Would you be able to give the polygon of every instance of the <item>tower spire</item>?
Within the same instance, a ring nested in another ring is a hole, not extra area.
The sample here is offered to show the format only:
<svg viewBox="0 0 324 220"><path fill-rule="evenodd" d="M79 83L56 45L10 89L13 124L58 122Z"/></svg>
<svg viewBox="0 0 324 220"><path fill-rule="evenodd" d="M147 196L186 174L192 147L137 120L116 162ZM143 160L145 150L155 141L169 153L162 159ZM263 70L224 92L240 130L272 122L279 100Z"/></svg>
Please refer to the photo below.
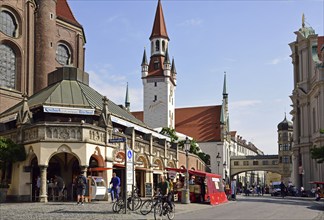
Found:
<svg viewBox="0 0 324 220"><path fill-rule="evenodd" d="M155 16L153 27L151 35L149 39L152 40L152 38L166 38L168 41L169 39L167 32L164 18L161 1L159 0L158 3Z"/></svg>
<svg viewBox="0 0 324 220"><path fill-rule="evenodd" d="M130 108L130 103L128 89L128 81L127 83L126 92L125 103L125 107L129 112Z"/></svg>

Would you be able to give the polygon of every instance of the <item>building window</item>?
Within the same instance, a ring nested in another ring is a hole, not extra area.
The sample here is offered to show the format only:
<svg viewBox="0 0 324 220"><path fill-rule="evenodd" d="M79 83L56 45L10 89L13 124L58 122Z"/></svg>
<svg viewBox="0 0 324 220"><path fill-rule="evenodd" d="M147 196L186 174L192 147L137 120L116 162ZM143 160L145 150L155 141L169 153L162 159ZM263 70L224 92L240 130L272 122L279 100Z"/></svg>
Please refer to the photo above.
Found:
<svg viewBox="0 0 324 220"><path fill-rule="evenodd" d="M272 165L277 165L278 164L277 160L272 160Z"/></svg>
<svg viewBox="0 0 324 220"><path fill-rule="evenodd" d="M154 82L154 86L157 87L157 82Z"/></svg>
<svg viewBox="0 0 324 220"><path fill-rule="evenodd" d="M70 52L67 46L63 44L59 44L57 47L56 56L57 61L61 64L64 65L68 65L70 64L70 60L71 56Z"/></svg>
<svg viewBox="0 0 324 220"><path fill-rule="evenodd" d="M13 15L7 11L1 11L0 18L0 28L1 32L2 32L7 35L11 37L15 37L17 32L17 23Z"/></svg>
<svg viewBox="0 0 324 220"><path fill-rule="evenodd" d="M250 165L249 164L249 161L243 161L243 165L246 166Z"/></svg>
<svg viewBox="0 0 324 220"><path fill-rule="evenodd" d="M234 161L234 166L239 166L239 161Z"/></svg>
<svg viewBox="0 0 324 220"><path fill-rule="evenodd" d="M155 70L159 69L159 62L158 61L154 61L154 68Z"/></svg>
<svg viewBox="0 0 324 220"><path fill-rule="evenodd" d="M164 53L165 51L165 41L163 39L162 44L162 49Z"/></svg>
<svg viewBox="0 0 324 220"><path fill-rule="evenodd" d="M267 160L263 160L265 161L262 161L262 165L268 165L269 164Z"/></svg>
<svg viewBox="0 0 324 220"><path fill-rule="evenodd" d="M289 156L284 156L283 159L282 163L287 164L289 164Z"/></svg>
<svg viewBox="0 0 324 220"><path fill-rule="evenodd" d="M153 102L157 101L157 95L154 95L154 99Z"/></svg>
<svg viewBox="0 0 324 220"><path fill-rule="evenodd" d="M253 161L253 165L258 165L259 164L258 161Z"/></svg>
<svg viewBox="0 0 324 220"><path fill-rule="evenodd" d="M155 43L155 50L158 51L160 50L160 42L157 40Z"/></svg>
<svg viewBox="0 0 324 220"><path fill-rule="evenodd" d="M16 81L16 56L14 52L9 46L0 43L0 88L1 86L5 87L15 89Z"/></svg>

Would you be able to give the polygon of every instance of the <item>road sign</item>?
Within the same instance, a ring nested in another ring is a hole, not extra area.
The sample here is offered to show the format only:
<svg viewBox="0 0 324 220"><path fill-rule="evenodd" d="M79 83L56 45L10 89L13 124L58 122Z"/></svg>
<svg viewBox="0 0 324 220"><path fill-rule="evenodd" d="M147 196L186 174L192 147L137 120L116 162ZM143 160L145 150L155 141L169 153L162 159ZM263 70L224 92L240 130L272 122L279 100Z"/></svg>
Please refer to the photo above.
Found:
<svg viewBox="0 0 324 220"><path fill-rule="evenodd" d="M127 151L127 163L133 163L133 151L129 149Z"/></svg>
<svg viewBox="0 0 324 220"><path fill-rule="evenodd" d="M109 143L117 143L126 142L126 138L122 137L123 138L117 138L109 139Z"/></svg>

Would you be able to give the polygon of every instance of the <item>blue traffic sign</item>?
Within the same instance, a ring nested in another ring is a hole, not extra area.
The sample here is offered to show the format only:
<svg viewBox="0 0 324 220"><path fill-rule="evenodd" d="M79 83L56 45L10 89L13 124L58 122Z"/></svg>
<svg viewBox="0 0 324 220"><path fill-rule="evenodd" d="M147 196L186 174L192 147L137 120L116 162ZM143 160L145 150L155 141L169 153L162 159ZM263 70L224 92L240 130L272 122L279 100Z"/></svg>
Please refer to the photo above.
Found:
<svg viewBox="0 0 324 220"><path fill-rule="evenodd" d="M128 150L127 155L128 159L131 159L132 157L132 151L130 150Z"/></svg>

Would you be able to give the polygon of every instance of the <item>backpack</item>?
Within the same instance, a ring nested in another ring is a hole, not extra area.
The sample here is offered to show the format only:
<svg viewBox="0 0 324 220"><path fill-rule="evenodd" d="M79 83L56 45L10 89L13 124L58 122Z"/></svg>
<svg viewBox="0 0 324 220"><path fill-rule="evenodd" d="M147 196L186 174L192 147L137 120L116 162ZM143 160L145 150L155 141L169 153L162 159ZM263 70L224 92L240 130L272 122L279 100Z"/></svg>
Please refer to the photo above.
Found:
<svg viewBox="0 0 324 220"><path fill-rule="evenodd" d="M77 187L81 188L85 188L85 182L82 176L79 176L77 180Z"/></svg>

